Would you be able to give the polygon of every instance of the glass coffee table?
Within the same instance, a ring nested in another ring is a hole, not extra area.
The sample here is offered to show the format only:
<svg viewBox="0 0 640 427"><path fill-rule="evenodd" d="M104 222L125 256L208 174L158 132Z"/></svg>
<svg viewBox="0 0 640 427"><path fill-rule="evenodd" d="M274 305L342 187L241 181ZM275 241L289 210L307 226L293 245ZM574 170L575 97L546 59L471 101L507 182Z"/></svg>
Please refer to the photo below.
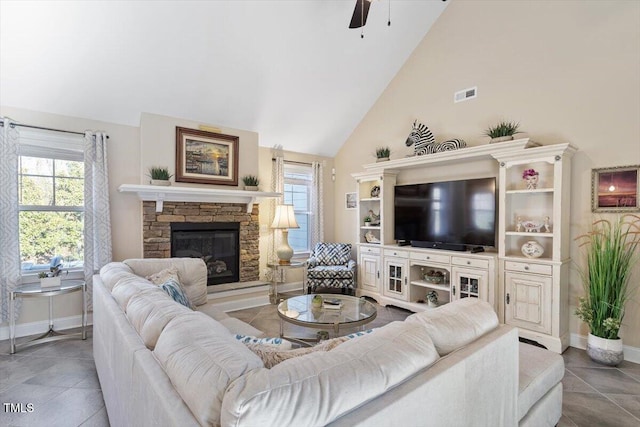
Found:
<svg viewBox="0 0 640 427"><path fill-rule="evenodd" d="M375 319L377 315L376 307L370 302L365 299L351 296L335 294L320 294L325 300L340 300L340 308L313 307L312 300L315 294L307 294L286 299L278 305L278 315L280 319L280 337L304 345L310 345L309 341L315 340L288 337L284 337L284 324L288 323L304 327L326 330L327 329L333 330L335 336L339 336L341 327L358 327L369 323Z"/></svg>

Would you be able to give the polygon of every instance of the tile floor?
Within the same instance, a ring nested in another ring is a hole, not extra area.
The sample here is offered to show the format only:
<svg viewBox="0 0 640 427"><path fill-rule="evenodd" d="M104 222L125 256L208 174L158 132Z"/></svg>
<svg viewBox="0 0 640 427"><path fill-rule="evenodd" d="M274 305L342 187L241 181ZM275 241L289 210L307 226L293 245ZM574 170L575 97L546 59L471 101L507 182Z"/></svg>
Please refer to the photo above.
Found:
<svg viewBox="0 0 640 427"><path fill-rule="evenodd" d="M109 424L93 361L91 333L86 341L75 340L52 342L24 349L13 355L9 355L9 341L0 341L0 403L33 403L34 411L30 413L8 413L0 406L0 426L84 426L108 426ZM591 361L583 350L570 348L563 354L566 369L563 381L563 415L558 425L565 427L569 426L590 427L595 426L640 427L640 365L624 361L618 368L603 367ZM272 335L278 334L280 325L274 306L264 306L228 313ZM378 307L378 317L366 327L378 327L395 320L402 320L411 313L394 307ZM306 336L313 336L316 332L290 326L284 332L299 336L306 332Z"/></svg>

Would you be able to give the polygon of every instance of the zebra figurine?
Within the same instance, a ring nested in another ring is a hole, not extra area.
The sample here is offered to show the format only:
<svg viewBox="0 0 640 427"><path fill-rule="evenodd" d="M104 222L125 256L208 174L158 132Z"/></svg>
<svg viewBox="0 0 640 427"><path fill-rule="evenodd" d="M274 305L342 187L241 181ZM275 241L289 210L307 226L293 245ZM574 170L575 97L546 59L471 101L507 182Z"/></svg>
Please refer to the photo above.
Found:
<svg viewBox="0 0 640 427"><path fill-rule="evenodd" d="M412 127L412 130L408 137L406 141L406 146L408 147L414 144L414 155L419 156L427 154L431 152L427 149L435 143L435 139L432 133L426 125L419 123L415 120Z"/></svg>
<svg viewBox="0 0 640 427"><path fill-rule="evenodd" d="M417 119L413 125L412 130L406 141L406 146L410 146L415 144L414 149L414 155L418 156L440 152L454 150L466 147L466 142L461 139L451 139L437 144L433 135L426 125L417 122Z"/></svg>

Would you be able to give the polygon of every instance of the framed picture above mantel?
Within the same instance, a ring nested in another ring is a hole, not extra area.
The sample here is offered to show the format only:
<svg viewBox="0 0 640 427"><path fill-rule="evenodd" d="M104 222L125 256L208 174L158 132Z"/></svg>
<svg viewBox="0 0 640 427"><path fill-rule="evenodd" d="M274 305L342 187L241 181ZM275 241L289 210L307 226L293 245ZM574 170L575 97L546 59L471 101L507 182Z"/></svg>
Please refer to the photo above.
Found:
<svg viewBox="0 0 640 427"><path fill-rule="evenodd" d="M181 182L238 186L238 163L239 137L230 135L180 127L176 127L176 169L175 182Z"/></svg>
<svg viewBox="0 0 640 427"><path fill-rule="evenodd" d="M639 199L640 197L640 165L592 169L592 212L636 212L640 211Z"/></svg>

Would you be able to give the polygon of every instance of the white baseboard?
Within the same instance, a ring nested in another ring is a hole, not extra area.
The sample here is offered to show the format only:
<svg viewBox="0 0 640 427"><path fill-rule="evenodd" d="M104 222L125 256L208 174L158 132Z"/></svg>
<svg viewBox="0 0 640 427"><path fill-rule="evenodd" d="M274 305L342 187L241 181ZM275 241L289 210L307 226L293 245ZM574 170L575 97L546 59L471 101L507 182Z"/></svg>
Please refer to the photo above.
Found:
<svg viewBox="0 0 640 427"><path fill-rule="evenodd" d="M640 348L624 345L623 344L624 360L631 362L640 364ZM570 337L570 346L581 349L586 349L587 343L587 337L578 334L572 333Z"/></svg>
<svg viewBox="0 0 640 427"><path fill-rule="evenodd" d="M29 335L43 334L49 330L49 319L45 320L18 324L16 326L16 337L31 336ZM82 316L79 315L60 318L54 318L54 327L56 331L80 327L82 326ZM8 324L5 326L0 327L0 340L6 340L10 338L10 329ZM92 313L88 313L87 320L87 325L92 325Z"/></svg>

